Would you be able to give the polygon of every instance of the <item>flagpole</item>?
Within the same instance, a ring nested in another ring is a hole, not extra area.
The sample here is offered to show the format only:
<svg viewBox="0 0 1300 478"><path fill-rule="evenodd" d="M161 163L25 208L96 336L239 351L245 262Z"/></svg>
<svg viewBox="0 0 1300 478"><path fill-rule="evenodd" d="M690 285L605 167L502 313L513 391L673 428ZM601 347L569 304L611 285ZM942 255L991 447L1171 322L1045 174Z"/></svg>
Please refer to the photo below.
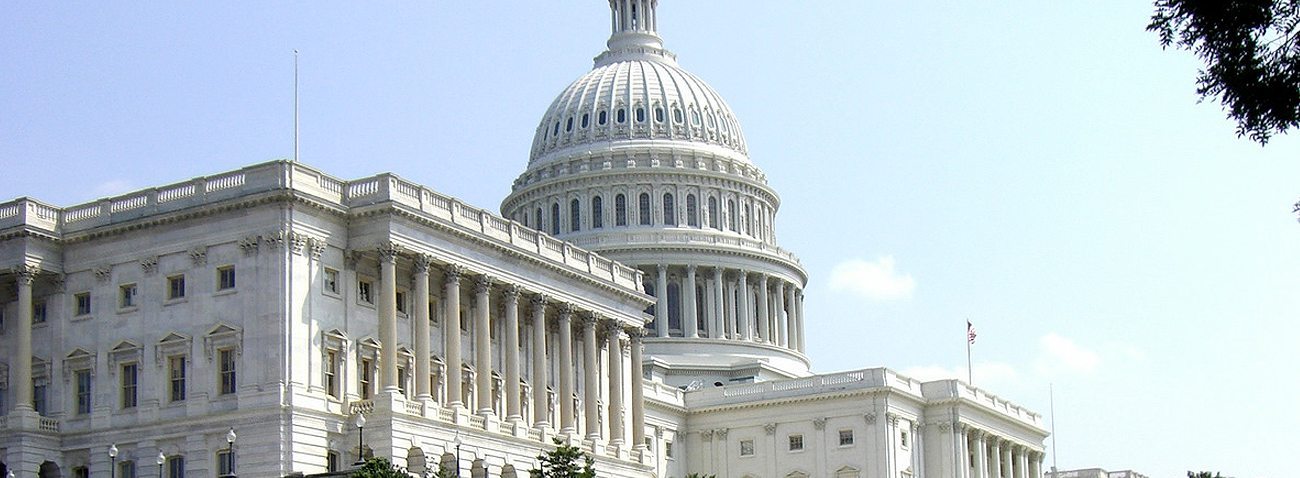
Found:
<svg viewBox="0 0 1300 478"><path fill-rule="evenodd" d="M1057 457L1057 435L1055 426L1054 401L1054 388L1052 383L1049 383L1049 407L1051 418L1052 456L1053 460L1052 465L1052 478L1058 478Z"/></svg>
<svg viewBox="0 0 1300 478"><path fill-rule="evenodd" d="M967 326L965 335L966 339L966 344L968 364L968 384L973 385L973 374L971 358L971 348L972 340L970 336L971 326L969 319L967 319Z"/></svg>
<svg viewBox="0 0 1300 478"><path fill-rule="evenodd" d="M293 161L298 163L299 159L299 74L298 59L299 53L297 49L293 49L294 57L294 129L293 136L294 142Z"/></svg>

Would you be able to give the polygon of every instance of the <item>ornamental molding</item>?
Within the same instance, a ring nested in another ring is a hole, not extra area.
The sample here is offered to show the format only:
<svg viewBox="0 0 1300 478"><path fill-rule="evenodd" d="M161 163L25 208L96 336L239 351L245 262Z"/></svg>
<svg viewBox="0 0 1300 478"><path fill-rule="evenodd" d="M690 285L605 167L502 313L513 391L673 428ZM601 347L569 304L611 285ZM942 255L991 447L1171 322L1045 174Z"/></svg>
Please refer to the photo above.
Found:
<svg viewBox="0 0 1300 478"><path fill-rule="evenodd" d="M108 352L109 374L115 375L119 364L135 362L137 364L142 362L144 355L142 346L134 342L127 340L123 340L116 345Z"/></svg>
<svg viewBox="0 0 1300 478"><path fill-rule="evenodd" d="M229 348L234 350L236 356L242 356L243 337L241 328L223 323L219 323L204 334L204 348L205 354L209 362L213 360L217 350Z"/></svg>
<svg viewBox="0 0 1300 478"><path fill-rule="evenodd" d="M98 282L103 283L108 282L111 278L112 269L110 265L102 265L92 269Z"/></svg>
<svg viewBox="0 0 1300 478"><path fill-rule="evenodd" d="M75 371L88 370L93 377L95 375L97 366L96 353L82 348L76 348L63 359L63 378L65 383L70 382L73 376Z"/></svg>
<svg viewBox="0 0 1300 478"><path fill-rule="evenodd" d="M191 353L192 347L192 337L178 332L170 332L154 345L155 355L155 363L158 368L162 368L166 357L181 356L187 356Z"/></svg>
<svg viewBox="0 0 1300 478"><path fill-rule="evenodd" d="M774 435L777 425L776 423L768 423L763 425L763 429L766 435Z"/></svg>
<svg viewBox="0 0 1300 478"><path fill-rule="evenodd" d="M261 240L259 236L250 236L242 238L238 241L238 245L245 255L252 255L258 252Z"/></svg>
<svg viewBox="0 0 1300 478"><path fill-rule="evenodd" d="M140 259L139 263L142 270L145 275L151 275L157 272L157 268L159 259L156 255Z"/></svg>
<svg viewBox="0 0 1300 478"><path fill-rule="evenodd" d="M877 420L877 415L875 411L871 412L868 412L863 415L865 422L869 425L874 425Z"/></svg>
<svg viewBox="0 0 1300 478"><path fill-rule="evenodd" d="M813 420L812 422L816 430L824 430L827 422L827 417L820 417Z"/></svg>
<svg viewBox="0 0 1300 478"><path fill-rule="evenodd" d="M208 246L196 246L188 251L188 255L191 260L192 265L196 267L200 267L207 264L207 258Z"/></svg>
<svg viewBox="0 0 1300 478"><path fill-rule="evenodd" d="M324 253L328 249L328 244L327 240L320 238L311 238L309 242L310 251L309 252L311 260L320 260Z"/></svg>

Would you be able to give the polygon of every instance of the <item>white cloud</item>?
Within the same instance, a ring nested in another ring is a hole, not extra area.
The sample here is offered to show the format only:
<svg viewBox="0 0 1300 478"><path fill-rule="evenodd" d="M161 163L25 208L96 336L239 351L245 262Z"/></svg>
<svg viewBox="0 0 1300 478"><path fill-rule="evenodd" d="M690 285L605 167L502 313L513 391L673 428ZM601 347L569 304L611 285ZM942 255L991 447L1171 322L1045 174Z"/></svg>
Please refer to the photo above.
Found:
<svg viewBox="0 0 1300 478"><path fill-rule="evenodd" d="M92 192L95 196L102 197L112 196L124 193L129 191L133 188L128 181L120 179L113 179L98 184L92 188Z"/></svg>
<svg viewBox="0 0 1300 478"><path fill-rule="evenodd" d="M1064 373L1093 374L1102 363L1102 358L1098 353L1082 346L1069 339L1054 332L1042 336L1039 340L1040 354L1035 363L1035 368L1040 374L1050 377Z"/></svg>
<svg viewBox="0 0 1300 478"><path fill-rule="evenodd" d="M875 301L884 301L909 299L915 287L915 282L910 274L900 274L895 271L895 262L893 256L883 256L872 262L859 259L852 259L837 264L831 271L830 286L833 291L850 293Z"/></svg>

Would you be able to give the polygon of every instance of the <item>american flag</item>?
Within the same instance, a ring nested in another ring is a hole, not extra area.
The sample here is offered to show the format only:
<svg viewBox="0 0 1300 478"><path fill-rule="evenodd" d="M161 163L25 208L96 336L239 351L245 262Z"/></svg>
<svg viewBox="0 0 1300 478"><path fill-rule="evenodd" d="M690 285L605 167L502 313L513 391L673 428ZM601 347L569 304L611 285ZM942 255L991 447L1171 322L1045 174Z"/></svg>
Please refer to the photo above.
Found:
<svg viewBox="0 0 1300 478"><path fill-rule="evenodd" d="M973 324L969 321L967 321L967 329L968 343L971 344L975 343L975 340L977 336L975 329L973 328Z"/></svg>

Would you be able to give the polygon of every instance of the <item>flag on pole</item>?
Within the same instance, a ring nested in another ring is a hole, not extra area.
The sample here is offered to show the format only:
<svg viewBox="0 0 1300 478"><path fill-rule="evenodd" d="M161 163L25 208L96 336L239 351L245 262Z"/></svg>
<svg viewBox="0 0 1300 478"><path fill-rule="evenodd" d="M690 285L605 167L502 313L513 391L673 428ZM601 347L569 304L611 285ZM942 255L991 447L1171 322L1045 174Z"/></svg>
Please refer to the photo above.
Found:
<svg viewBox="0 0 1300 478"><path fill-rule="evenodd" d="M977 336L975 329L974 330L973 325L968 319L967 324L967 328L968 344L973 344Z"/></svg>

